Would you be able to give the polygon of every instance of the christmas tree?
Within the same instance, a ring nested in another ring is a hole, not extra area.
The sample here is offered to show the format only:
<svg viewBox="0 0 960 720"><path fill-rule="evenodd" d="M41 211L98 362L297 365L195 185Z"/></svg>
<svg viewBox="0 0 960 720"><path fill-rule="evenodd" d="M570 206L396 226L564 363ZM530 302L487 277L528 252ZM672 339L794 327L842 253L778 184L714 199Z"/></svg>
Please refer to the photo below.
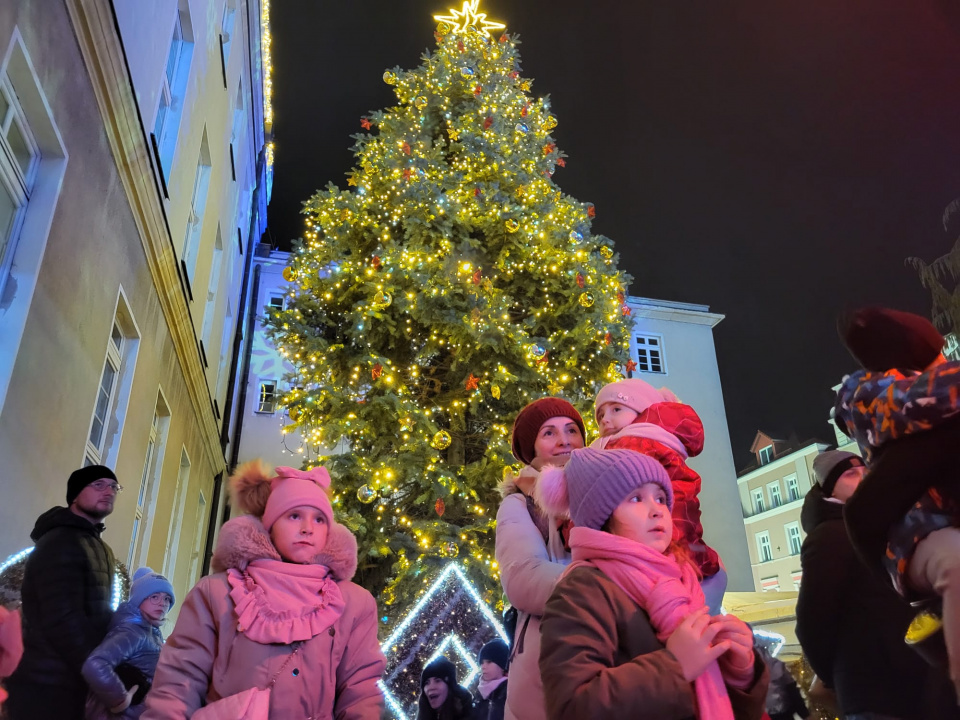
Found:
<svg viewBox="0 0 960 720"><path fill-rule="evenodd" d="M525 404L547 394L563 395L589 414L591 399L603 384L619 378L628 345L629 311L624 298L630 277L619 271L611 240L590 232L595 207L563 194L551 177L566 162L550 133L558 125L547 99L530 96L532 81L521 75L517 37L505 33L471 1L437 19L436 47L415 70L388 69L382 79L395 90L398 105L362 118L354 149L356 161L343 191L331 184L305 203L306 229L285 272L290 294L286 309L270 312L267 332L296 369L282 404L309 447L348 450L319 458L333 473L337 516L356 534L360 548L359 582L379 595L394 618L413 602L445 563L454 558L492 604L500 598L493 544L499 484L514 464L508 441L512 420Z"/></svg>

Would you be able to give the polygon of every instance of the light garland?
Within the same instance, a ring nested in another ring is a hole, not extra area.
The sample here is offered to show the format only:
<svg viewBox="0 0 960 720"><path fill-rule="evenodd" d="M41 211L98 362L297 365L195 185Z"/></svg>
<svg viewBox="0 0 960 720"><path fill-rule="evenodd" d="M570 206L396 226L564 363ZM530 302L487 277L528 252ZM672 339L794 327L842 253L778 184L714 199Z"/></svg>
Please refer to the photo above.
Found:
<svg viewBox="0 0 960 720"><path fill-rule="evenodd" d="M411 702L412 707L405 709L397 694L408 697L413 701L419 694L419 671L412 674L407 666L417 661L427 650L428 634L441 632L444 638L432 651L428 660L419 662L420 668L440 657L451 645L470 670L461 685L471 685L480 669L474 657L480 650L471 651L468 645L482 635L485 628L509 643L509 637L501 623L481 597L457 563L449 563L380 647L388 662L388 669L380 686L388 706L398 720L407 720L416 716L415 702ZM471 603L465 611L457 613L456 606L461 600L464 590ZM420 621L424 625L415 636L411 631L412 624ZM477 623L471 616L471 611L477 609L484 622ZM454 625L449 631L439 629L446 625ZM460 634L468 635L466 642ZM436 602L438 607L430 608Z"/></svg>
<svg viewBox="0 0 960 720"><path fill-rule="evenodd" d="M120 603L124 601L129 591L128 582L125 582L126 578L125 567L118 560L113 575L111 587L111 609L116 612ZM9 556L0 564L0 575L20 563L25 563L29 555L34 551L35 547L31 546ZM22 568L12 583L18 597L22 580Z"/></svg>
<svg viewBox="0 0 960 720"><path fill-rule="evenodd" d="M34 549L34 547L28 547L10 556L2 563L0 563L0 573L2 573L13 565L25 559Z"/></svg>
<svg viewBox="0 0 960 720"><path fill-rule="evenodd" d="M272 40L270 25L270 0L261 0L261 60L263 71L263 112L265 129L267 133L271 133L274 116L272 100L273 99ZM272 145L268 155L268 162L272 162Z"/></svg>

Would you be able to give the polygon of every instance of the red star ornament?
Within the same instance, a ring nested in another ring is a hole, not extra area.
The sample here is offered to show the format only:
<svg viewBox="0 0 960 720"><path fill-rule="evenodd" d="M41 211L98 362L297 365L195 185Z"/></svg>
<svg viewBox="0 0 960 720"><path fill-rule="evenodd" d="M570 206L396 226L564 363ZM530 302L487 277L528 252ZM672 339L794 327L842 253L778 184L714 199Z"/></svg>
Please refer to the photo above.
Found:
<svg viewBox="0 0 960 720"><path fill-rule="evenodd" d="M375 255L374 255L371 262L373 267L378 270L381 266L381 260L379 256Z"/></svg>
<svg viewBox="0 0 960 720"><path fill-rule="evenodd" d="M556 163L558 166L562 167L566 167L566 162L564 158L559 158ZM590 216L593 217L593 215Z"/></svg>
<svg viewBox="0 0 960 720"><path fill-rule="evenodd" d="M484 129L489 129L491 126L493 122L493 117L489 116L485 118L483 125Z"/></svg>
<svg viewBox="0 0 960 720"><path fill-rule="evenodd" d="M472 281L474 285L478 285L481 283L482 273L479 269L473 274Z"/></svg>
<svg viewBox="0 0 960 720"><path fill-rule="evenodd" d="M442 517L445 511L445 504L443 498L437 498L434 508L438 516Z"/></svg>
<svg viewBox="0 0 960 720"><path fill-rule="evenodd" d="M362 128L366 130L370 130L372 126L371 122L367 117L363 117L361 120L361 124Z"/></svg>
<svg viewBox="0 0 960 720"><path fill-rule="evenodd" d="M521 111L521 116L523 117L527 117L529 110L530 105L529 104L525 104Z"/></svg>
<svg viewBox="0 0 960 720"><path fill-rule="evenodd" d="M476 390L478 387L479 379L471 373L470 374L466 382L465 386L467 391Z"/></svg>
<svg viewBox="0 0 960 720"><path fill-rule="evenodd" d="M588 217L593 218L596 216L596 211L595 206L591 205L587 208L587 213Z"/></svg>
<svg viewBox="0 0 960 720"><path fill-rule="evenodd" d="M479 197L481 195L481 191L479 187L478 187L474 189L474 195L475 197Z"/></svg>
<svg viewBox="0 0 960 720"><path fill-rule="evenodd" d="M584 276L580 273L578 272L576 276L576 281L577 285L581 288L585 288L585 280Z"/></svg>
<svg viewBox="0 0 960 720"><path fill-rule="evenodd" d="M475 97L477 97L482 94L482 86L478 84L474 88L473 93Z"/></svg>
<svg viewBox="0 0 960 720"><path fill-rule="evenodd" d="M635 371L637 367L637 363L632 360L628 360L625 365L625 369L627 372L631 372Z"/></svg>
<svg viewBox="0 0 960 720"><path fill-rule="evenodd" d="M412 177L412 170L408 168L406 168L403 172L403 176L405 180L409 181Z"/></svg>
<svg viewBox="0 0 960 720"><path fill-rule="evenodd" d="M625 304L624 304L621 309L622 315L625 316L630 316L631 314L631 309Z"/></svg>
<svg viewBox="0 0 960 720"><path fill-rule="evenodd" d="M501 43L505 43L508 41L508 37L506 33L505 33L500 36L499 41Z"/></svg>
<svg viewBox="0 0 960 720"><path fill-rule="evenodd" d="M611 333L607 332L604 337L604 341L605 345L610 345L610 344L612 340Z"/></svg>
<svg viewBox="0 0 960 720"><path fill-rule="evenodd" d="M457 46L459 51L462 53L465 51L465 47L463 42L459 40Z"/></svg>
<svg viewBox="0 0 960 720"><path fill-rule="evenodd" d="M371 371L372 379L375 380L379 379L382 375L383 371L383 367L380 363L376 363L373 367Z"/></svg>
<svg viewBox="0 0 960 720"><path fill-rule="evenodd" d="M408 142L404 142L402 146L403 153L404 152L407 156L411 155L411 147L409 143Z"/></svg>

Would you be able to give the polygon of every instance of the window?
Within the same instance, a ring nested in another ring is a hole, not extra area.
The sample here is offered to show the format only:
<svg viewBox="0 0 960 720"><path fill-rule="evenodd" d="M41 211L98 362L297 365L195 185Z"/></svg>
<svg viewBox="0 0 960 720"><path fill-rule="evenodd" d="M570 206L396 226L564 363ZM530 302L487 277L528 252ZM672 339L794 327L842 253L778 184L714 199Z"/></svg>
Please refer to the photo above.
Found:
<svg viewBox="0 0 960 720"><path fill-rule="evenodd" d="M0 77L0 297L2 297L30 197L40 160L41 154L9 78L5 74Z"/></svg>
<svg viewBox="0 0 960 720"><path fill-rule="evenodd" d="M207 502L204 494L201 490L198 494L198 503L195 515L194 528L194 542L191 554L191 561L188 579L188 584L192 587L199 579L200 565L203 558L204 542L209 519L207 516Z"/></svg>
<svg viewBox="0 0 960 720"><path fill-rule="evenodd" d="M663 352L663 346L662 337L655 335L639 335L636 337L637 359L638 370L641 372L662 374L666 374Z"/></svg>
<svg viewBox="0 0 960 720"><path fill-rule="evenodd" d="M800 528L798 522L794 522L789 524L785 525L785 529L788 547L791 555L800 555L802 543Z"/></svg>
<svg viewBox="0 0 960 720"><path fill-rule="evenodd" d="M158 392L158 397L153 419L149 433L144 465L138 496L127 566L136 567L145 565L153 521L169 424L169 411L162 394Z"/></svg>
<svg viewBox="0 0 960 720"><path fill-rule="evenodd" d="M785 478L785 482L787 491L788 502L792 502L801 498L797 476L794 474Z"/></svg>
<svg viewBox="0 0 960 720"><path fill-rule="evenodd" d="M176 587L175 575L180 538L182 532L184 509L187 496L191 466L190 460L185 448L182 448L180 464L174 498L174 505L171 509L171 513L165 550L163 573Z"/></svg>
<svg viewBox="0 0 960 720"><path fill-rule="evenodd" d="M181 257L189 282L193 285L200 245L203 220L209 188L211 169L211 161L206 131L204 129L201 145L190 208Z"/></svg>
<svg viewBox="0 0 960 720"><path fill-rule="evenodd" d="M176 14L164 73L161 79L160 97L153 132L159 154L160 166L165 180L169 179L169 174L176 145L193 48L192 35L188 13L185 8L179 8Z"/></svg>
<svg viewBox="0 0 960 720"><path fill-rule="evenodd" d="M791 577L794 587L794 591L799 591L801 583L802 577L802 570L797 570L792 572Z"/></svg>
<svg viewBox="0 0 960 720"><path fill-rule="evenodd" d="M765 504L763 490L762 488L756 488L751 491L752 501L753 499L753 508L755 513L761 513L766 509Z"/></svg>
<svg viewBox="0 0 960 720"><path fill-rule="evenodd" d="M259 395L257 408L256 412L269 414L276 412L277 400L277 382L274 380L261 380L259 384Z"/></svg>
<svg viewBox="0 0 960 720"><path fill-rule="evenodd" d="M219 294L222 276L222 269L223 247L220 227L218 225L215 243L213 251L203 319L201 338L209 358L212 359L213 351L211 344L212 333L215 323L217 298Z"/></svg>
<svg viewBox="0 0 960 720"><path fill-rule="evenodd" d="M780 588L778 575L773 577L770 577L761 579L761 592L777 592Z"/></svg>
<svg viewBox="0 0 960 720"><path fill-rule="evenodd" d="M767 531L756 533L755 539L757 547L759 562L767 562L773 560L769 532Z"/></svg>
<svg viewBox="0 0 960 720"><path fill-rule="evenodd" d="M230 361L233 347L231 337L234 330L232 302L228 297L221 337L220 354L220 361L218 369L217 389L215 398L222 408L224 406L229 378L228 365Z"/></svg>
<svg viewBox="0 0 960 720"><path fill-rule="evenodd" d="M285 295L271 295L268 302L268 308L274 310L283 310L285 307Z"/></svg>
<svg viewBox="0 0 960 720"><path fill-rule="evenodd" d="M782 503L780 484L779 480L777 480L767 485L768 492L770 499L771 508L779 507Z"/></svg>
<svg viewBox="0 0 960 720"><path fill-rule="evenodd" d="M767 464L773 460L774 456L774 450L773 445L769 445L760 449L759 456L760 464L763 465Z"/></svg>

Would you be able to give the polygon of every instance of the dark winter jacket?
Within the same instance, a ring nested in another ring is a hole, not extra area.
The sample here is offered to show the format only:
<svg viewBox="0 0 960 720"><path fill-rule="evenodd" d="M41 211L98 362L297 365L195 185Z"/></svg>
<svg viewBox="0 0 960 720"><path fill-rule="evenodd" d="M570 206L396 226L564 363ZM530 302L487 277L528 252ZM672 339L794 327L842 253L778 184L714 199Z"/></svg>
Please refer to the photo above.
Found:
<svg viewBox="0 0 960 720"><path fill-rule="evenodd" d="M478 690L476 696L473 714L473 720L504 720L505 706L509 681L502 683L494 689L485 700Z"/></svg>
<svg viewBox="0 0 960 720"><path fill-rule="evenodd" d="M684 679L680 664L659 640L648 616L623 590L596 568L579 567L564 575L548 601L541 625L540 666L549 720L604 720L630 717L641 710L646 720L692 720L696 715L694 687ZM756 676L748 691L727 687L735 720L759 720L763 715L768 683L767 670L759 655L755 655Z"/></svg>
<svg viewBox="0 0 960 720"><path fill-rule="evenodd" d="M92 697L88 698L86 720L108 720L115 718L133 719L142 715L144 704L133 704L122 714L109 713L109 708L114 707L123 701L127 688L115 670L119 664L131 665L142 673L147 682L151 682L156 668L163 642L163 638L159 629L144 620L138 607L123 603L115 613L106 637L87 659L83 666L82 673L91 691ZM150 688L140 687L145 691Z"/></svg>
<svg viewBox="0 0 960 720"><path fill-rule="evenodd" d="M87 657L103 640L112 616L111 597L116 563L110 547L99 538L105 526L93 524L64 507L55 507L39 517L31 534L36 546L26 562L22 587L24 650L23 659L9 682L37 683L74 688L84 687L81 669Z"/></svg>
<svg viewBox="0 0 960 720"><path fill-rule="evenodd" d="M839 705L844 713L874 712L906 719L924 717L920 709L927 669L923 660L904 643L904 635L915 611L856 557L846 531L843 517L844 505L825 500L819 486L815 486L807 493L801 513L801 523L807 535L801 550L802 581L797 604L797 637L813 669L825 684L836 691Z"/></svg>
<svg viewBox="0 0 960 720"><path fill-rule="evenodd" d="M439 709L435 710L430 706L425 694L421 692L419 702L417 720L472 720L473 704L473 699L469 691L459 684L450 689L447 699Z"/></svg>

